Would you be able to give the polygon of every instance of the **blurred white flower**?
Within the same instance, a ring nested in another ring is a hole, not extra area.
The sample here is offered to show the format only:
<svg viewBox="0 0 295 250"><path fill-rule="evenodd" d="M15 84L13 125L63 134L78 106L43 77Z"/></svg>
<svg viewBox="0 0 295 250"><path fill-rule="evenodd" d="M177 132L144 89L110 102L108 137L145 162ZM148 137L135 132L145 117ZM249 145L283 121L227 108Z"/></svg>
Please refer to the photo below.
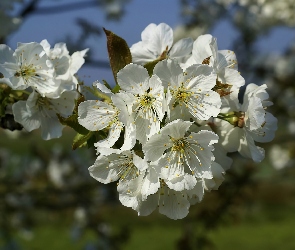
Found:
<svg viewBox="0 0 295 250"><path fill-rule="evenodd" d="M289 133L295 135L295 120L290 119L288 125L288 129Z"/></svg>
<svg viewBox="0 0 295 250"><path fill-rule="evenodd" d="M269 153L270 159L272 164L275 169L280 170L286 167L288 164L290 160L290 157L289 150L282 148L282 146L278 145L273 145L270 150Z"/></svg>
<svg viewBox="0 0 295 250"><path fill-rule="evenodd" d="M74 217L75 219L80 225L85 226L87 222L87 216L85 208L81 207L77 207L74 212Z"/></svg>
<svg viewBox="0 0 295 250"><path fill-rule="evenodd" d="M0 6L0 20L1 26L0 33L0 38L3 38L7 36L14 31L18 29L22 22L22 19L18 17L13 17L6 14ZM1 25L3 24L5 24L6 25Z"/></svg>

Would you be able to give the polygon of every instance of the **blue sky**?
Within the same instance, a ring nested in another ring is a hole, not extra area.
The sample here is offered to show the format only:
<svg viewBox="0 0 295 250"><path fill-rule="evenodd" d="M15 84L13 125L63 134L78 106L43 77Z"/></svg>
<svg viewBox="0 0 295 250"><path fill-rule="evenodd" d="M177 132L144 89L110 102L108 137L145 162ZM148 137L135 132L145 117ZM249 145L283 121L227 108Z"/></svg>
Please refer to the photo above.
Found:
<svg viewBox="0 0 295 250"><path fill-rule="evenodd" d="M52 46L57 42L63 41L66 34L76 38L81 31L75 23L75 18L84 18L117 34L125 39L130 46L139 41L142 30L150 23L159 23L164 22L173 27L181 23L180 8L180 1L176 0L152 0L146 1L132 0L126 7L126 12L121 21L118 22L106 20L104 11L98 8L89 8L61 13L46 15L33 14L26 19L20 29L9 37L8 42L13 49L16 47L17 42L39 42L46 38ZM277 28L272 32L264 36L256 45L262 52L267 53L274 51L278 53L295 39L295 34L294 29L282 28ZM229 22L225 21L221 21L212 31L212 35L216 36L218 41L218 48L227 50L237 34ZM95 80L107 79L111 84L113 82L111 71L107 69L83 67L79 72L80 77L89 85ZM106 39L103 37L89 39L87 46L91 46L93 55L96 60L107 60ZM81 2L81 0L64 0L60 1L54 0L42 0L39 7L52 6L58 6L60 4Z"/></svg>

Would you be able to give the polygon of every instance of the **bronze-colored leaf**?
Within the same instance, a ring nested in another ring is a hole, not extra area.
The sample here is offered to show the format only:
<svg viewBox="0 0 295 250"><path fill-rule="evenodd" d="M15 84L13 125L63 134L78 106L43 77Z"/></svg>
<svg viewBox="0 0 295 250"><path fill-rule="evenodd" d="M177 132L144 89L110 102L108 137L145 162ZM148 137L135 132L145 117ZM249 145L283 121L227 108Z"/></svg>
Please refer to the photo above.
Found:
<svg viewBox="0 0 295 250"><path fill-rule="evenodd" d="M132 63L132 58L131 53L129 47L124 39L118 36L112 32L108 30L104 29L107 39L107 46L110 63L110 65L117 85L117 73L128 64Z"/></svg>

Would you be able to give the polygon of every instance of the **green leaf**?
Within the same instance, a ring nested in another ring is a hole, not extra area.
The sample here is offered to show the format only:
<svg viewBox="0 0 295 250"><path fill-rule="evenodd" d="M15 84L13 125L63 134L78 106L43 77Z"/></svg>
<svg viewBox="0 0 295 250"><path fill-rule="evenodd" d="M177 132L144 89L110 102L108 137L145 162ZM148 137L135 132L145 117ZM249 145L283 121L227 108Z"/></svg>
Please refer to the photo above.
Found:
<svg viewBox="0 0 295 250"><path fill-rule="evenodd" d="M132 58L131 53L129 47L124 39L118 36L112 32L108 30L104 29L107 39L107 46L110 63L110 65L117 85L117 73L128 64L132 63Z"/></svg>
<svg viewBox="0 0 295 250"><path fill-rule="evenodd" d="M93 131L89 131L86 135L84 134L79 134L79 133L75 136L73 141L72 148L74 150L81 147L88 145L86 144L90 145L86 142L93 137L94 133Z"/></svg>
<svg viewBox="0 0 295 250"><path fill-rule="evenodd" d="M95 131L97 132L94 132L92 136L87 140L87 144L88 148L89 148L93 147L94 143L96 143L98 141L98 137L100 137L99 135L99 131Z"/></svg>

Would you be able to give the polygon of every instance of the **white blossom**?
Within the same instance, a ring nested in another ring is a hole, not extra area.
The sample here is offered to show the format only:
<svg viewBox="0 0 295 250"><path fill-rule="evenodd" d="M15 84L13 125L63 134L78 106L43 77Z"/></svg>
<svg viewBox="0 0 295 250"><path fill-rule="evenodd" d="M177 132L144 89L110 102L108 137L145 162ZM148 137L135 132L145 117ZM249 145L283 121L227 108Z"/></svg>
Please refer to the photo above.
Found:
<svg viewBox="0 0 295 250"><path fill-rule="evenodd" d="M133 62L142 65L157 59L172 58L180 61L184 58L191 53L193 40L189 38L182 39L173 45L173 31L171 27L164 23L157 25L153 23L147 26L144 30L141 35L142 41L139 42L132 45L130 49L132 56Z"/></svg>
<svg viewBox="0 0 295 250"><path fill-rule="evenodd" d="M268 95L266 91L266 85L258 86L254 84L248 84L244 97L244 101L238 110L229 110L233 116L230 120L230 122L225 121L221 121L221 127L219 127L221 141L224 148L229 152L237 151L245 157L251 158L256 162L262 161L264 157L264 149L255 145L255 141L260 142L268 142L273 140L275 132L277 128L277 119L270 113L264 110L273 103L267 101Z"/></svg>
<svg viewBox="0 0 295 250"><path fill-rule="evenodd" d="M121 132L125 127L124 143L121 149L126 150L130 149L134 146L135 142L135 127L132 118L129 114L128 107L129 103L125 103L128 101L128 94L122 93L114 94L102 84L98 82L95 82L94 85L101 91L105 93L111 97L112 102L110 103L105 102L98 100L93 100L85 101L79 104L78 109L78 122L87 129L91 131L98 131L104 129L109 129L108 137L94 144L99 147L112 147L120 137Z"/></svg>
<svg viewBox="0 0 295 250"><path fill-rule="evenodd" d="M91 176L100 182L104 183L108 183L120 180L120 182L125 182L129 183L130 181L135 179L140 173L140 171L144 171L147 167L147 162L143 159L135 154L134 152L129 150L125 151L119 150L109 150L110 152L107 156L99 153L104 151L99 149L102 149L98 147L96 151L100 154L93 165L89 167L89 171Z"/></svg>
<svg viewBox="0 0 295 250"><path fill-rule="evenodd" d="M179 120L176 120L169 123L160 130L159 134L153 135L147 143L143 147L143 151L147 160L154 161L158 160L158 164L161 168L161 174L163 178L167 180L167 184L169 187L178 191L186 189L189 190L193 188L197 182L195 178L203 178L212 179L211 164L214 159L212 152L214 148L212 145L218 141L218 136L212 132L203 130L197 133L192 133L185 135L192 123L191 122Z"/></svg>
<svg viewBox="0 0 295 250"><path fill-rule="evenodd" d="M132 113L136 127L136 137L141 143L145 143L153 134L157 133L160 129L160 123L164 116L166 109L166 102L164 92L164 88L160 79L155 75L150 78L146 69L139 65L133 64L129 64L122 69L118 73L118 83L121 89L121 93L129 94L133 95L133 102L128 105ZM129 96L127 100L130 100Z"/></svg>
<svg viewBox="0 0 295 250"><path fill-rule="evenodd" d="M66 117L72 114L75 104L75 100L77 97L77 92L73 91L68 91L63 93L60 98L52 99L42 96L34 90L29 96L27 101L19 101L12 105L14 118L18 123L22 124L25 129L29 132L38 128L41 127L42 139L47 140L60 137L62 133L63 126L58 119L57 114L59 114L64 117Z"/></svg>
<svg viewBox="0 0 295 250"><path fill-rule="evenodd" d="M48 94L55 92L58 88L60 84L59 80L54 79L55 75L54 69L42 46L37 43L19 43L17 48L14 53L11 48L6 45L0 45L0 71L4 77L3 81L7 83L11 88L16 89L25 89L31 87L44 97Z"/></svg>
<svg viewBox="0 0 295 250"><path fill-rule="evenodd" d="M201 201L204 193L203 183L200 181L190 190L176 191L168 187L165 181L161 176L159 170L160 170L156 163L152 164L136 178L124 185L119 184L118 186L119 198L122 204L137 211L139 216L146 216L152 213L158 207L159 213L163 214L172 219L181 219L187 216L190 205Z"/></svg>
<svg viewBox="0 0 295 250"><path fill-rule="evenodd" d="M220 96L226 98L221 98L223 102L227 102L227 98L230 98L232 100L237 100L238 96L239 88L245 84L245 81L238 71L238 64L236 56L234 52L229 50L218 50L217 41L218 40L211 35L207 34L198 37L194 42L193 46L192 55L188 59L181 67L186 68L194 64L204 64L208 65L213 68L214 73L217 75L216 80L216 84L214 88L215 91L220 94Z"/></svg>
<svg viewBox="0 0 295 250"><path fill-rule="evenodd" d="M211 90L215 86L216 80L216 75L212 73L212 68L206 65L191 65L184 73L179 64L172 60L165 60L160 62L155 66L154 73L159 76L164 85L167 89L168 117L172 120L179 118L184 119L188 119L191 117L201 120L207 120L212 116L217 116L220 111L221 102L219 94Z"/></svg>
<svg viewBox="0 0 295 250"><path fill-rule="evenodd" d="M294 163L294 159L291 159L291 153L289 149L284 148L280 145L273 145L270 150L269 153L270 160L272 165L276 170L280 170L285 168L286 167L291 165L290 162Z"/></svg>
<svg viewBox="0 0 295 250"><path fill-rule="evenodd" d="M70 56L65 43L59 43L55 44L54 48L51 49L49 44L47 40L43 40L40 44L41 44L52 63L56 73L56 79L60 80L60 85L56 92L51 94L51 97L58 96L65 91L70 91L76 89L78 84L78 81L75 75L84 63L85 59L84 58L88 50L87 49L80 51L75 52Z"/></svg>

